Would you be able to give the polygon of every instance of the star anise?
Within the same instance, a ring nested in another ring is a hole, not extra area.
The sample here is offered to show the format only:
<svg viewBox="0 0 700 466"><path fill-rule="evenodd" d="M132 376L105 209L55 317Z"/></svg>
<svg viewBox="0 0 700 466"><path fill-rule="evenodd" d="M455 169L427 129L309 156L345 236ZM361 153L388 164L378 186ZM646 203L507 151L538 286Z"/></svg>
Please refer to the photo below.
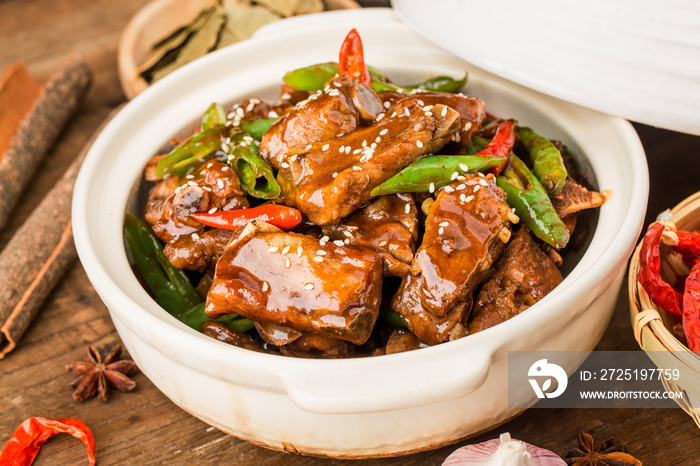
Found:
<svg viewBox="0 0 700 466"><path fill-rule="evenodd" d="M110 387L125 392L133 390L137 384L128 377L138 371L136 364L130 360L118 360L121 354L122 346L117 343L103 360L99 351L89 344L86 348L86 356L88 361L79 361L66 365L66 369L75 374L80 374L70 385L75 389L72 396L75 400L80 402L92 399L97 393L104 402L108 400Z"/></svg>
<svg viewBox="0 0 700 466"><path fill-rule="evenodd" d="M642 462L631 455L627 453L626 445L614 445L614 440L610 438L602 443L597 449L591 436L579 428L578 443L579 441L579 448L564 449L564 459L568 465L577 466L642 466Z"/></svg>

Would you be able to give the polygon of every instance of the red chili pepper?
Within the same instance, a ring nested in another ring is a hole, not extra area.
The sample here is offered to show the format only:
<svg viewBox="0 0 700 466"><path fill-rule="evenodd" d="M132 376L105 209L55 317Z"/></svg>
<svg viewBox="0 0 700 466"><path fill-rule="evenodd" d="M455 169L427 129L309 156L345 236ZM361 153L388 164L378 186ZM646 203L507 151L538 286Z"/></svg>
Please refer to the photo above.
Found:
<svg viewBox="0 0 700 466"><path fill-rule="evenodd" d="M86 446L90 466L95 466L95 440L89 428L81 421L77 419L52 419L41 417L32 417L25 420L16 430L0 454L0 465L26 466L32 464L41 447L49 438L58 433L67 433L82 441Z"/></svg>
<svg viewBox="0 0 700 466"><path fill-rule="evenodd" d="M266 204L254 208L225 211L220 211L213 213L195 213L189 214L196 220L205 225L217 228L229 230L235 230L254 220L260 220L287 231L293 228L301 222L302 218L300 211L294 208L273 204Z"/></svg>
<svg viewBox="0 0 700 466"><path fill-rule="evenodd" d="M678 244L673 246L672 249L684 256L693 257L700 255L700 234L681 230L674 232L678 238Z"/></svg>
<svg viewBox="0 0 700 466"><path fill-rule="evenodd" d="M486 148L478 153L479 156L488 155L507 158L502 163L493 169L493 174L497 175L506 167L509 162L515 140L513 125L511 121L506 120L500 124L493 138L489 143Z"/></svg>
<svg viewBox="0 0 700 466"><path fill-rule="evenodd" d="M683 326L687 341L688 347L692 351L700 351L700 263L697 263L692 269L685 283L685 290L683 296Z"/></svg>
<svg viewBox="0 0 700 466"><path fill-rule="evenodd" d="M348 34L341 46L339 58L339 68L340 74L348 75L362 83L368 86L371 84L369 71L365 63L361 38L357 30L353 28Z"/></svg>
<svg viewBox="0 0 700 466"><path fill-rule="evenodd" d="M665 282L661 276L661 264L659 248L664 230L664 226L658 223L653 223L649 228L644 237L640 251L640 261L637 279L640 284L658 306L680 321L682 320L682 313L681 309L682 295L673 289L669 284Z"/></svg>

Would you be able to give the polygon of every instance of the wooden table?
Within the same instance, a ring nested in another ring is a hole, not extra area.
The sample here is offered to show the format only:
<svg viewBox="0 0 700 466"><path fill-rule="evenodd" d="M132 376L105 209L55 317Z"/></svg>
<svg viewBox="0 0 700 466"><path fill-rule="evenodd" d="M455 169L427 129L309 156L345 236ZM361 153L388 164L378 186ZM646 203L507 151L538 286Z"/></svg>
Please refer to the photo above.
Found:
<svg viewBox="0 0 700 466"><path fill-rule="evenodd" d="M80 404L72 401L69 383L74 377L63 369L66 363L82 358L86 343L104 347L119 341L107 311L90 284L80 264L76 263L64 277L15 352L0 362L0 445L4 444L15 428L28 416L77 417L89 425L97 440L97 458L100 465L129 464L199 464L302 465L335 466L352 463L348 461L300 457L261 448L224 434L182 411L166 398L141 374L134 376L139 388L132 394L114 393L107 404L96 399ZM6 0L0 3L0 69L22 59L42 82L73 51L85 54L94 74L94 84L80 110L50 154L20 206L14 212L9 228L0 233L0 248L4 245L57 179L110 110L125 100L117 78L116 49L121 30L146 0ZM470 441L477 442L496 437L507 430L516 438L559 452L562 445L573 443L578 425L590 430L599 442L610 436L628 442L630 450L647 465L697 465L700 457L699 429L681 409L532 409L505 425ZM636 125L649 159L652 185L647 220L700 188L700 138ZM638 350L629 321L629 308L624 291L619 298L612 321L597 350ZM45 445L34 464L86 464L83 446L69 436L58 436ZM434 451L400 458L362 461L369 465L439 465L459 444Z"/></svg>

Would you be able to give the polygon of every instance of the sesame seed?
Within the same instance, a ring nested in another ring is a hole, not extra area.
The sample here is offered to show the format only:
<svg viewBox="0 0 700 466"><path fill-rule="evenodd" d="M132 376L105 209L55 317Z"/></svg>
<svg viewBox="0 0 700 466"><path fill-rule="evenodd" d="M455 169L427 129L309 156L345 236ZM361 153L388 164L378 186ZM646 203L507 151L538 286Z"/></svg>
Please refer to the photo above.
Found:
<svg viewBox="0 0 700 466"><path fill-rule="evenodd" d="M444 233L444 228L442 227L440 227L438 231L438 235L439 233L440 235Z"/></svg>
<svg viewBox="0 0 700 466"><path fill-rule="evenodd" d="M278 251L278 247L277 246L273 246L268 249L269 254L270 253L274 253Z"/></svg>
<svg viewBox="0 0 700 466"><path fill-rule="evenodd" d="M385 241L381 241L378 245L379 247L383 247L386 246L387 242L388 241L383 240Z"/></svg>
<svg viewBox="0 0 700 466"><path fill-rule="evenodd" d="M388 129L384 128L386 129L382 129L379 133L381 136L382 134L382 136L387 134L388 133Z"/></svg>
<svg viewBox="0 0 700 466"><path fill-rule="evenodd" d="M463 183L461 184L460 184L454 189L458 190L462 190L465 189L466 185Z"/></svg>
<svg viewBox="0 0 700 466"><path fill-rule="evenodd" d="M377 116L376 121L378 122L382 120L385 117L385 113L381 113Z"/></svg>
<svg viewBox="0 0 700 466"><path fill-rule="evenodd" d="M261 101L259 99L255 98L251 98L249 101L252 103L257 104L261 103Z"/></svg>
<svg viewBox="0 0 700 466"><path fill-rule="evenodd" d="M194 175L189 174L185 176L187 177L185 178L189 179L193 179L194 177Z"/></svg>
<svg viewBox="0 0 700 466"><path fill-rule="evenodd" d="M316 253L316 255L322 256L326 255L326 252L323 250L317 250Z"/></svg>
<svg viewBox="0 0 700 466"><path fill-rule="evenodd" d="M362 168L358 166L354 166L351 168L355 171L361 171L362 169Z"/></svg>
<svg viewBox="0 0 700 466"><path fill-rule="evenodd" d="M329 241L329 237L324 235L320 240L320 241L325 242Z"/></svg>
<svg viewBox="0 0 700 466"><path fill-rule="evenodd" d="M328 150L330 146L329 144L325 144L322 148L322 151L326 151Z"/></svg>
<svg viewBox="0 0 700 466"><path fill-rule="evenodd" d="M353 152L353 154L357 154L361 152L363 150L361 149L355 149Z"/></svg>
<svg viewBox="0 0 700 466"><path fill-rule="evenodd" d="M223 189L224 187L224 183L222 179L217 179L217 186L219 189Z"/></svg>
<svg viewBox="0 0 700 466"><path fill-rule="evenodd" d="M466 197L464 193L461 193L459 197L461 202L463 203L466 202Z"/></svg>
<svg viewBox="0 0 700 466"><path fill-rule="evenodd" d="M405 204L405 209L404 207L405 214L409 214L411 209L411 208L410 204L406 203L408 204Z"/></svg>
<svg viewBox="0 0 700 466"><path fill-rule="evenodd" d="M416 140L416 145L418 148L422 148L423 147L423 143L419 140L417 142Z"/></svg>
<svg viewBox="0 0 700 466"><path fill-rule="evenodd" d="M213 165L213 163L211 162L207 164L206 168L211 168Z"/></svg>
<svg viewBox="0 0 700 466"><path fill-rule="evenodd" d="M337 246L339 246L339 247L344 245L343 241L339 240L336 240L332 242Z"/></svg>
<svg viewBox="0 0 700 466"><path fill-rule="evenodd" d="M344 230L343 233L346 237L352 237L352 233L351 235L350 231Z"/></svg>
<svg viewBox="0 0 700 466"><path fill-rule="evenodd" d="M282 251L281 253L284 255L285 255L289 252L290 248L290 246L285 246Z"/></svg>
<svg viewBox="0 0 700 466"><path fill-rule="evenodd" d="M466 179L466 177L461 175L456 178L461 181L465 181Z"/></svg>
<svg viewBox="0 0 700 466"><path fill-rule="evenodd" d="M485 177L485 175L481 172L479 172L478 175L480 177Z"/></svg>
<svg viewBox="0 0 700 466"><path fill-rule="evenodd" d="M485 187L488 187L488 182L484 179L483 178L479 180L479 184L480 184Z"/></svg>
<svg viewBox="0 0 700 466"><path fill-rule="evenodd" d="M350 146L347 146L345 150L346 155L347 154L350 154L351 148Z"/></svg>
<svg viewBox="0 0 700 466"><path fill-rule="evenodd" d="M455 142L460 142L461 140L461 138L460 133L455 133L454 138Z"/></svg>
<svg viewBox="0 0 700 466"><path fill-rule="evenodd" d="M447 112L447 108L446 106L444 107L443 108L441 112L441 116L444 117L446 116Z"/></svg>
<svg viewBox="0 0 700 466"><path fill-rule="evenodd" d="M460 163L459 166L462 171L467 172L469 169L467 165L463 163Z"/></svg>
<svg viewBox="0 0 700 466"><path fill-rule="evenodd" d="M388 101L385 101L383 105L385 109L389 109L391 105L392 104Z"/></svg>
<svg viewBox="0 0 700 466"><path fill-rule="evenodd" d="M274 110L270 110L267 115L268 118L278 118L278 114Z"/></svg>
<svg viewBox="0 0 700 466"><path fill-rule="evenodd" d="M221 168L221 171L224 172L228 171L229 167L227 166L225 166Z"/></svg>
<svg viewBox="0 0 700 466"><path fill-rule="evenodd" d="M396 117L397 114L395 110L391 115L391 118Z"/></svg>
<svg viewBox="0 0 700 466"><path fill-rule="evenodd" d="M197 239L198 241L200 237L199 236L197 233L192 233L191 236L192 239L196 241Z"/></svg>
<svg viewBox="0 0 700 466"><path fill-rule="evenodd" d="M314 287L313 283L308 283L304 285L304 289L309 291L314 289Z"/></svg>
<svg viewBox="0 0 700 466"><path fill-rule="evenodd" d="M288 258L286 258L284 264L285 268L289 269L291 266L291 260Z"/></svg>
<svg viewBox="0 0 700 466"><path fill-rule="evenodd" d="M345 146L343 145L341 145L340 149L339 147L339 152L343 153L345 149Z"/></svg>
<svg viewBox="0 0 700 466"><path fill-rule="evenodd" d="M236 115L242 118L244 115L244 110L242 108L238 107L237 109L236 107Z"/></svg>
<svg viewBox="0 0 700 466"><path fill-rule="evenodd" d="M308 151L309 150L312 148L312 145L310 144L306 146L305 149L306 150Z"/></svg>
<svg viewBox="0 0 700 466"><path fill-rule="evenodd" d="M297 250L296 251L297 256L301 257L301 256L303 252L303 250L301 246L298 246Z"/></svg>
<svg viewBox="0 0 700 466"><path fill-rule="evenodd" d="M177 186L179 187L176 187L174 191L175 193L179 193L181 189L181 186Z"/></svg>
<svg viewBox="0 0 700 466"><path fill-rule="evenodd" d="M269 288L269 285L265 280L262 285L262 292L267 292Z"/></svg>
<svg viewBox="0 0 700 466"><path fill-rule="evenodd" d="M403 113L405 117L406 116L409 116L410 114L410 112L408 108L405 108Z"/></svg>
<svg viewBox="0 0 700 466"><path fill-rule="evenodd" d="M187 185L194 187L198 187L198 183L197 183L193 181L188 181Z"/></svg>
<svg viewBox="0 0 700 466"><path fill-rule="evenodd" d="M211 214L215 213L218 209L215 207L211 209L207 212L210 214Z"/></svg>
<svg viewBox="0 0 700 466"><path fill-rule="evenodd" d="M319 256L316 256L311 259L315 261L315 262L320 263L323 261L323 257Z"/></svg>
<svg viewBox="0 0 700 466"><path fill-rule="evenodd" d="M459 173L457 172L453 172L451 176L451 180L454 181L459 175Z"/></svg>
<svg viewBox="0 0 700 466"><path fill-rule="evenodd" d="M289 168L289 164L285 162L282 162L280 165L281 168Z"/></svg>
<svg viewBox="0 0 700 466"><path fill-rule="evenodd" d="M450 186L445 186L444 189L447 193L453 193L455 189Z"/></svg>
<svg viewBox="0 0 700 466"><path fill-rule="evenodd" d="M283 95L282 93L281 99L284 100L289 100L291 99L291 95L288 93L284 93Z"/></svg>
<svg viewBox="0 0 700 466"><path fill-rule="evenodd" d="M474 188L474 190L473 190L475 193L479 191L481 187L480 185L476 185Z"/></svg>
<svg viewBox="0 0 700 466"><path fill-rule="evenodd" d="M206 186L205 185L202 189L208 192L212 192L212 189Z"/></svg>
<svg viewBox="0 0 700 466"><path fill-rule="evenodd" d="M464 131L469 131L471 129L472 125L472 123L471 122L467 122L464 127Z"/></svg>
<svg viewBox="0 0 700 466"><path fill-rule="evenodd" d="M381 137L379 135L375 140L376 143L379 143L381 141Z"/></svg>
<svg viewBox="0 0 700 466"><path fill-rule="evenodd" d="M337 172L334 172L332 175L333 178L336 178L338 174Z"/></svg>
<svg viewBox="0 0 700 466"><path fill-rule="evenodd" d="M430 193L434 193L435 189L434 183L431 182L429 186L429 191Z"/></svg>
<svg viewBox="0 0 700 466"><path fill-rule="evenodd" d="M374 150L375 148L376 150L376 143L374 142L370 145L370 149Z"/></svg>
<svg viewBox="0 0 700 466"><path fill-rule="evenodd" d="M348 245L349 243L349 239L345 239L344 242L345 245Z"/></svg>
<svg viewBox="0 0 700 466"><path fill-rule="evenodd" d="M428 116L432 116L433 114L432 112L428 111L423 113L425 114L423 115Z"/></svg>
<svg viewBox="0 0 700 466"><path fill-rule="evenodd" d="M474 196L472 195L470 195L466 197L466 202L469 202L474 199Z"/></svg>
<svg viewBox="0 0 700 466"><path fill-rule="evenodd" d="M439 226L444 227L448 226L450 222L444 221L440 223L439 222Z"/></svg>
<svg viewBox="0 0 700 466"><path fill-rule="evenodd" d="M417 104L422 107L424 106L424 102L423 101L419 99L418 101L417 99ZM424 109L424 110L428 110L431 108L426 108L428 109Z"/></svg>
<svg viewBox="0 0 700 466"><path fill-rule="evenodd" d="M246 110L246 112L248 112L252 111L255 105L252 101L247 105Z"/></svg>

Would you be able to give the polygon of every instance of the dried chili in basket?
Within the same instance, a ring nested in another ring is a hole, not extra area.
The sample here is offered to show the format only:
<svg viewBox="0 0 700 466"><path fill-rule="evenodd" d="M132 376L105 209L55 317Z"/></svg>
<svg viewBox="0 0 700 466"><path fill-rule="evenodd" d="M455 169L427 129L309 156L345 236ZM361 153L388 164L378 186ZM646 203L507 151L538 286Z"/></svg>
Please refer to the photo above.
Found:
<svg viewBox="0 0 700 466"><path fill-rule="evenodd" d="M685 282L685 288L683 296L683 326L688 346L691 351L700 351L700 262L695 264Z"/></svg>
<svg viewBox="0 0 700 466"><path fill-rule="evenodd" d="M86 445L89 463L91 466L95 466L95 440L89 428L81 421L77 419L53 419L41 417L29 417L16 430L0 454L0 464L5 465L23 466L32 464L41 447L49 438L58 433L68 433L80 440Z"/></svg>
<svg viewBox="0 0 700 466"><path fill-rule="evenodd" d="M648 294L654 303L678 320L682 320L682 313L681 308L682 296L669 285L661 276L660 244L664 230L664 226L659 223L653 223L649 228L644 237L640 251L639 269L637 276L637 280Z"/></svg>

